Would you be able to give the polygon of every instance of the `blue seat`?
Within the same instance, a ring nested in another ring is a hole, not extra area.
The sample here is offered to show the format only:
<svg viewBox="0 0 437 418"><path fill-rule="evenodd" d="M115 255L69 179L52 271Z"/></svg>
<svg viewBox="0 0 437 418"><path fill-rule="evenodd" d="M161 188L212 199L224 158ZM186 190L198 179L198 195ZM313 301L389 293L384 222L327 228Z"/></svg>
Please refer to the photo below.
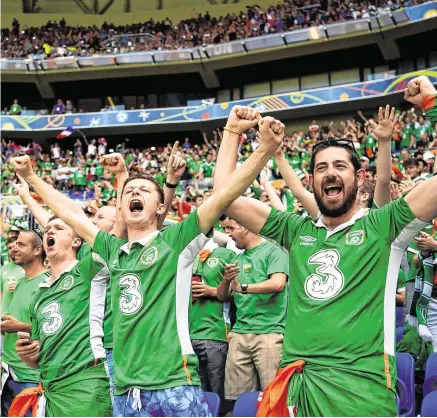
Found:
<svg viewBox="0 0 437 418"><path fill-rule="evenodd" d="M259 390L254 392L249 392L245 393L238 397L235 404L233 411L233 417L255 417L257 410L257 403L258 397L261 392Z"/></svg>
<svg viewBox="0 0 437 418"><path fill-rule="evenodd" d="M211 413L213 417L218 417L219 415L220 408L221 402L220 398L216 393L212 392L204 392L204 395L207 402L209 406Z"/></svg>
<svg viewBox="0 0 437 418"><path fill-rule="evenodd" d="M396 327L403 327L404 323L403 315L404 309L403 307L396 307Z"/></svg>
<svg viewBox="0 0 437 418"><path fill-rule="evenodd" d="M437 391L432 391L434 392L429 393L423 400L421 408L421 412L420 416L423 417L436 417L437 415Z"/></svg>
<svg viewBox="0 0 437 418"><path fill-rule="evenodd" d="M415 360L409 353L396 353L396 360L398 379L396 386L400 401L400 408L399 415L402 417L413 417L415 413L415 379L414 375L415 367Z"/></svg>
<svg viewBox="0 0 437 418"><path fill-rule="evenodd" d="M400 342L403 336L404 329L403 325L402 327L396 327L396 344Z"/></svg>
<svg viewBox="0 0 437 418"><path fill-rule="evenodd" d="M437 352L428 357L426 364L423 391L423 396L426 397L430 392L437 391Z"/></svg>

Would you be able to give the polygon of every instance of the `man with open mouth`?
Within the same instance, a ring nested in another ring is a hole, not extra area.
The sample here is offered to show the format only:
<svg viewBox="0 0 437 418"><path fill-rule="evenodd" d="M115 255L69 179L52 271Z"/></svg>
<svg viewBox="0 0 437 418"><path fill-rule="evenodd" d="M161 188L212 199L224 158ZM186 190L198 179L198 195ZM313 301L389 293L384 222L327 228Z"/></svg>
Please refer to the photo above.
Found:
<svg viewBox="0 0 437 418"><path fill-rule="evenodd" d="M191 344L188 323L188 315L193 261L208 239L207 235L226 208L248 188L282 141L284 133L284 124L270 117L261 119L258 110L244 107L235 107L230 114L235 123L234 132L243 132L258 122L263 136L263 142L251 156L227 181L227 187L212 196L182 222L159 230L158 220L165 210L163 191L154 178L144 174L129 177L122 186L118 210L127 227L127 240L122 240L99 230L87 217L80 206L74 203L33 174L28 157L15 158L12 163L16 171L28 182L55 213L90 245L95 253L101 257L109 267L111 284L111 299L113 307L114 373L116 388L115 401L122 416L170 415L175 416L211 416L201 388L198 373L198 361ZM167 183L167 187L173 188L174 184Z"/></svg>
<svg viewBox="0 0 437 418"><path fill-rule="evenodd" d="M377 210L360 209L356 202L357 191L364 181L365 175L354 147L342 140L326 140L314 146L310 167L310 182L322 216L317 220L279 211L255 200L243 197L236 200L227 210L228 215L253 232L274 240L280 245L290 250L290 296L283 345L283 358L277 376L266 389L257 416L359 416L396 416L395 297L398 272L403 253L416 234L437 214L437 176L427 180L416 187L404 198L400 198ZM437 92L431 82L424 75L410 81L405 96L408 101L426 110L428 119L437 127ZM219 152L215 175L215 192L226 186L226 179L234 173L239 139L231 127L225 133Z"/></svg>

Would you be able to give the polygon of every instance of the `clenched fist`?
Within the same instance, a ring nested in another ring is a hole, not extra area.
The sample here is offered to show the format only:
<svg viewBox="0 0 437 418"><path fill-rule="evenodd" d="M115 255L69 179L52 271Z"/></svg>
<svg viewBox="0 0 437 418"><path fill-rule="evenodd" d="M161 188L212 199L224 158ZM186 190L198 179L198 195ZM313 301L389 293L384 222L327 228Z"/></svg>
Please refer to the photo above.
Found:
<svg viewBox="0 0 437 418"><path fill-rule="evenodd" d="M35 175L34 174L29 156L23 156L19 157L11 158L11 163L13 167L17 174L21 176L22 178L26 179L33 175Z"/></svg>
<svg viewBox="0 0 437 418"><path fill-rule="evenodd" d="M227 121L226 128L234 132L241 134L253 127L257 125L261 117L260 112L256 109L244 106L234 106L231 111Z"/></svg>
<svg viewBox="0 0 437 418"><path fill-rule="evenodd" d="M113 154L108 154L101 157L99 161L99 164L105 169L111 173L115 174L124 172L127 170L123 156L119 153L111 153Z"/></svg>
<svg viewBox="0 0 437 418"><path fill-rule="evenodd" d="M273 153L281 146L284 136L285 126L280 121L275 119L272 117L265 117L259 120L259 129L261 136L261 141L262 145L269 147Z"/></svg>
<svg viewBox="0 0 437 418"><path fill-rule="evenodd" d="M420 76L411 80L408 84L405 94L404 98L411 103L417 107L421 107L424 99L428 96L432 96L437 94L437 91L427 76Z"/></svg>

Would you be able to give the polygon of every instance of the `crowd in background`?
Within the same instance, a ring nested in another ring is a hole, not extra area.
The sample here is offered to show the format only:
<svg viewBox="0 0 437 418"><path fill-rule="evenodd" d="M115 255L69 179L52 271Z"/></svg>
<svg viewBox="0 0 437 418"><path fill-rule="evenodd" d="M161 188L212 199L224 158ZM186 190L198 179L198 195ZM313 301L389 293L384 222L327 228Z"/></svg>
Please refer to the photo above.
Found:
<svg viewBox="0 0 437 418"><path fill-rule="evenodd" d="M145 22L121 26L105 22L102 26L76 27L68 25L63 17L59 22L51 21L40 27L22 27L16 18L12 23L12 29L2 29L1 58L24 58L34 54L51 58L69 56L86 56L95 54L118 53L161 49L172 50L226 42L269 34L369 17L388 12L407 5L421 3L421 0L415 0L407 2L379 1L337 0L332 2L311 0L286 0L282 3L263 8L257 5L249 6L238 14L228 14L224 16L212 16L209 12L174 23L168 17L163 21L150 20Z"/></svg>

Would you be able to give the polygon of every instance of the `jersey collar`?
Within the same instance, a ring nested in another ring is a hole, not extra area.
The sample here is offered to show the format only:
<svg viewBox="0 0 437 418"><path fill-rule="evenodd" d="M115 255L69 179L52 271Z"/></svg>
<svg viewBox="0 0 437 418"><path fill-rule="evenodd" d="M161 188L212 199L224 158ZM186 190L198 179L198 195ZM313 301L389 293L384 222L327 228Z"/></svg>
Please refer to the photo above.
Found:
<svg viewBox="0 0 437 418"><path fill-rule="evenodd" d="M325 228L327 231L326 239L338 232L343 230L354 224L357 220L362 218L368 214L369 213L369 209L365 208L367 209L361 209L348 221L338 226L333 230L328 229L324 223L323 222L323 216L319 217L316 222L313 222L315 226L321 228Z"/></svg>
<svg viewBox="0 0 437 418"><path fill-rule="evenodd" d="M148 234L142 238L137 241L133 241L131 245L128 241L123 245L120 247L120 251L122 251L129 255L130 253L131 246L136 242L140 244L145 247L158 235L160 231L158 230Z"/></svg>
<svg viewBox="0 0 437 418"><path fill-rule="evenodd" d="M53 275L46 280L40 283L39 287L42 288L48 288L58 279L55 279ZM59 278L65 273L67 273L71 271L79 262L78 260L74 260L64 269L61 272L58 278Z"/></svg>

